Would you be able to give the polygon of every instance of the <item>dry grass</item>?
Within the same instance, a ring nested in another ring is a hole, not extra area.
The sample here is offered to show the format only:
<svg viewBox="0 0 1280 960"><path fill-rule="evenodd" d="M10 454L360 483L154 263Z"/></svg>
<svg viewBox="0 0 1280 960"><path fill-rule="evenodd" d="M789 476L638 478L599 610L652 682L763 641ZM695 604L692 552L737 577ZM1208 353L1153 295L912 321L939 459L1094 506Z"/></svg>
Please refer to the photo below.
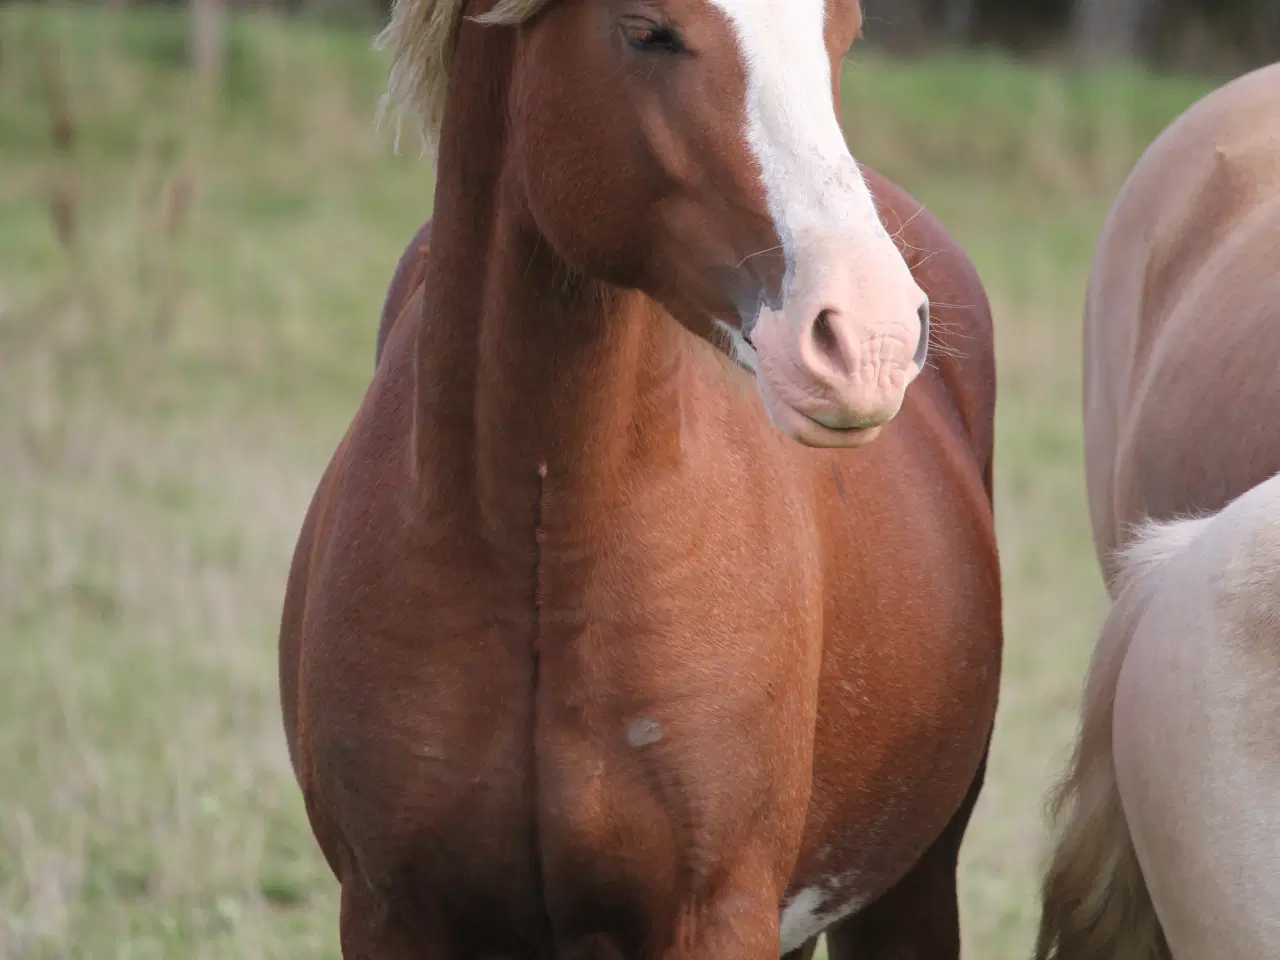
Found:
<svg viewBox="0 0 1280 960"><path fill-rule="evenodd" d="M285 754L276 704L275 632L288 554L314 483L370 375L377 310L396 256L429 207L430 174L413 156L396 158L371 133L382 67L364 38L245 22L235 25L225 110L193 126L180 59L182 23L159 14L112 22L85 13L62 20L9 6L0 18L0 544L0 957L337 957L334 886L314 848ZM967 956L996 959L1027 954L1042 839L1041 800L1072 735L1076 692L1101 608L1083 506L1078 417L1078 308L1091 245L1111 193L1140 148L1198 88L1125 74L1093 82L986 61L907 67L869 60L852 70L847 108L851 139L865 157L912 189L945 219L980 266L997 312L1001 369L999 523L1006 577L1008 652L1003 700L988 785L962 856ZM55 38L63 56L71 145L56 152L37 38Z"/></svg>

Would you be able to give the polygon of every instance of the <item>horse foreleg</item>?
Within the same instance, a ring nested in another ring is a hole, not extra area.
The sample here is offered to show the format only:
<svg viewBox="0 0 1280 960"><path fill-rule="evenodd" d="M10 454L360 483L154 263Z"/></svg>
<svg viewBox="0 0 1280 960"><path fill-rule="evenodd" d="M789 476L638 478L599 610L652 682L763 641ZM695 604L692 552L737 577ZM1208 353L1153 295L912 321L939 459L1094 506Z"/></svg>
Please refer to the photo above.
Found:
<svg viewBox="0 0 1280 960"><path fill-rule="evenodd" d="M451 960L443 935L432 938L422 917L409 918L402 915L382 894L370 887L359 871L348 871L342 881L339 924L342 960Z"/></svg>
<svg viewBox="0 0 1280 960"><path fill-rule="evenodd" d="M987 759L985 752L976 775L964 800L945 830L905 877L878 900L862 912L826 930L829 960L958 960L961 954L956 875L960 845L984 779Z"/></svg>
<svg viewBox="0 0 1280 960"><path fill-rule="evenodd" d="M828 960L957 960L961 956L955 868L939 850L931 849L903 880L878 901L858 915L827 930Z"/></svg>

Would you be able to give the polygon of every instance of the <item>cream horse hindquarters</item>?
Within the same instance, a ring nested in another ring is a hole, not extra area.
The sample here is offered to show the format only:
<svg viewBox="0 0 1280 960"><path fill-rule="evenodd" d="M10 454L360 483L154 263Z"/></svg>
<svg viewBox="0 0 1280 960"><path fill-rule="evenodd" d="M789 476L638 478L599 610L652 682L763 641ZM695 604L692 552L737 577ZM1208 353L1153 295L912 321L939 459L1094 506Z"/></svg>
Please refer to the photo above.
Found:
<svg viewBox="0 0 1280 960"><path fill-rule="evenodd" d="M1146 525L1118 555L1117 597L1097 647L1085 696L1083 729L1069 777L1056 800L1075 805L1046 884L1046 905L1037 957L1124 960L1267 960L1280 955L1280 479L1277 474L1212 517Z"/></svg>
<svg viewBox="0 0 1280 960"><path fill-rule="evenodd" d="M1083 700L1079 741L1054 798L1058 835L1043 887L1037 960L1264 960L1280 957L1280 706L1280 632L1277 628L1278 542L1280 442L1280 76L1279 63L1238 79L1213 92L1183 114L1149 148L1122 189L1099 240L1087 296L1084 329L1084 422L1087 486L1098 558L1114 605L1098 643Z"/></svg>

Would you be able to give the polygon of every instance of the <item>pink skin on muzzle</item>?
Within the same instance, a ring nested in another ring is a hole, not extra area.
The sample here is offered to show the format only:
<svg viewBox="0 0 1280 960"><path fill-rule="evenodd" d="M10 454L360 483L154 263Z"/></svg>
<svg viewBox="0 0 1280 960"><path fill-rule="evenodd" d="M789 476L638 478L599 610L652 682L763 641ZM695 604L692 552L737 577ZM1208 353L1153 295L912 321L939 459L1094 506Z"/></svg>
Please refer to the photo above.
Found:
<svg viewBox="0 0 1280 960"><path fill-rule="evenodd" d="M778 428L802 444L825 447L850 447L868 444L901 409L908 386L923 372L929 333L928 302L894 245L885 237L880 245L829 242L807 244L796 260L789 294L779 310L763 309L750 334L756 354L758 386L768 412ZM863 256L849 256L848 251L861 246Z"/></svg>

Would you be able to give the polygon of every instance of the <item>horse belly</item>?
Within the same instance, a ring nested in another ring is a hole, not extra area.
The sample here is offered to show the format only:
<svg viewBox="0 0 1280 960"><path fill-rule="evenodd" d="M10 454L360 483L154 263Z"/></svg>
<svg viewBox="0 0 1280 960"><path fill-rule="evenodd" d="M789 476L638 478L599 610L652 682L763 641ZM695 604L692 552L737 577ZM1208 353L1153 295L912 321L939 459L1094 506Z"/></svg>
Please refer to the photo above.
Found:
<svg viewBox="0 0 1280 960"><path fill-rule="evenodd" d="M909 870L944 831L970 795L988 746L996 708L1002 645L999 568L989 510L977 484L927 482L901 478L892 515L866 510L844 547L852 557L830 565L824 658L814 746L813 792L803 850L784 905L784 948L800 946L805 939L879 898Z"/></svg>

